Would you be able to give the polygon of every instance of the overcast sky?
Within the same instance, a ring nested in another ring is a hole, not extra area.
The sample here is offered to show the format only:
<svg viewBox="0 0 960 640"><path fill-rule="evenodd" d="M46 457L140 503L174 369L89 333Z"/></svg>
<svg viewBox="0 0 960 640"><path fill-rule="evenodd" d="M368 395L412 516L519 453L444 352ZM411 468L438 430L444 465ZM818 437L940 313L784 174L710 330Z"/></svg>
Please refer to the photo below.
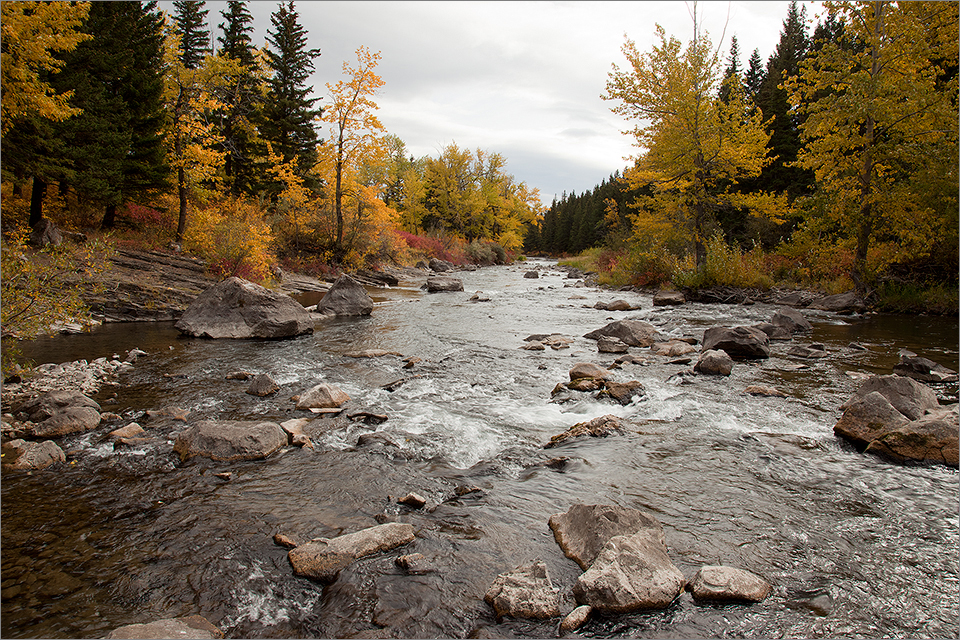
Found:
<svg viewBox="0 0 960 640"><path fill-rule="evenodd" d="M355 50L362 45L383 55L376 72L386 81L377 96L378 114L388 132L403 139L410 155L435 157L449 144L503 154L507 162L506 172L540 191L545 207L563 192L583 193L628 164L623 158L637 151L623 132L629 125L609 110L615 104L601 99L612 64L626 66L620 49L625 35L636 42L639 51L648 51L653 43L656 23L686 44L692 34L692 2L403 2L364 2L300 1L295 4L312 46L321 50L312 80L316 96L326 96L326 84L341 80L343 61L356 62ZM789 4L786 0L763 2L698 2L697 13L726 62L731 36L737 36L743 66L757 48L764 63L775 50ZM253 1L248 6L254 18L254 43L262 47L277 1ZM206 2L212 35L217 36L227 2ZM803 1L811 18L818 6ZM172 2L160 2L161 8L172 12Z"/></svg>

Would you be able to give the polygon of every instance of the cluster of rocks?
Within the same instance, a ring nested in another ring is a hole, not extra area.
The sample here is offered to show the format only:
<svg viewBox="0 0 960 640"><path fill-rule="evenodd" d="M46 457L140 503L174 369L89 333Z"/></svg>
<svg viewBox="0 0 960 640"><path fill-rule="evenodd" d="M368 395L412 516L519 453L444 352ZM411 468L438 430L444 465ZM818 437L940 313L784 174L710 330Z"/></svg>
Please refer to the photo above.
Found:
<svg viewBox="0 0 960 640"><path fill-rule="evenodd" d="M561 383L554 388L551 395L553 402L560 404L577 398L568 392L580 393L585 392L592 393L594 398L598 400L603 400L607 399L624 406L644 397L645 389L640 381L617 382L613 381L611 371L593 363L577 363L569 371L569 382Z"/></svg>
<svg viewBox="0 0 960 640"><path fill-rule="evenodd" d="M560 627L561 636L573 631L585 623L592 613L615 614L668 607L687 588L696 601L749 603L763 601L772 591L772 586L759 576L741 569L725 566L703 566L689 583L670 559L662 525L651 515L639 510L610 505L590 505L576 504L565 512L551 516L548 523L556 541L566 556L576 562L583 571L570 590L578 606L564 614L561 590L553 585L545 563L540 561L500 574L485 593L484 600L493 607L498 619L505 617L543 619L563 617Z"/></svg>

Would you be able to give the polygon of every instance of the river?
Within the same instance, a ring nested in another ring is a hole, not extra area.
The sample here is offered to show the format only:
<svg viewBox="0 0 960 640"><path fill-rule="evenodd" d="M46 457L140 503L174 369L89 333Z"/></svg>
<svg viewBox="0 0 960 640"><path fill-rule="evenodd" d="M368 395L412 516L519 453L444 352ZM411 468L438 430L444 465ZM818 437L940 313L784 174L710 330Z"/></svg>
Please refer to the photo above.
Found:
<svg viewBox="0 0 960 640"><path fill-rule="evenodd" d="M703 564L729 564L761 575L774 585L773 596L755 605L704 605L683 594L667 610L593 618L577 632L583 637L851 637L957 638L960 609L957 469L894 464L856 451L833 435L832 427L863 374L888 374L904 348L958 370L958 319L875 315L847 317L804 309L814 333L772 345L771 359L735 365L731 377L676 376L688 367L634 348L647 362L614 370L616 380L643 382L646 397L626 407L589 400L555 405L550 392L576 362L613 363L582 335L621 317L643 318L673 337L696 336L709 326L768 322L777 308L768 304L653 307L650 295L578 287L548 260L459 273L465 292L426 294L413 282L370 291L377 305L369 318L319 321L314 334L283 341L212 341L180 338L171 323L106 325L87 335L53 337L23 345L37 363L109 357L137 347L149 353L96 397L105 408L151 429L143 411L174 405L208 418L285 420L303 416L289 399L321 380L337 385L351 397L350 408L388 416L379 426L328 417L313 449L288 448L264 461L227 464L176 458L169 436L145 446L114 451L101 430L62 441L68 464L35 473L4 473L2 483L2 637L96 638L121 625L200 613L231 637L555 637L557 621L497 620L482 596L499 573L542 559L570 609L578 566L562 554L546 522L575 503L608 503L650 511L663 525L670 558L689 580ZM391 520L413 523L418 537L407 547L356 561L327 586L294 576L284 550L271 540L278 531L303 540L339 535ZM609 413L619 416L631 427L625 435L580 440L544 451L543 444L575 423ZM270 374L283 388L272 398L244 394L247 383L224 378L237 369ZM574 339L567 350L523 351L524 337L557 332ZM396 555L421 552L434 571L411 576L395 566ZM790 344L825 343L829 357L807 361L785 355ZM378 348L421 359L409 370L400 355L352 359L347 353ZM789 397L753 397L742 392L750 384L774 385ZM642 305L639 311L609 312L592 307L618 298ZM394 500L412 491L428 498L428 509L412 510ZM358 436L378 431L395 444L357 448ZM956 402L956 384L937 392ZM523 278L534 265L542 268L540 279ZM470 302L476 290L491 300Z"/></svg>

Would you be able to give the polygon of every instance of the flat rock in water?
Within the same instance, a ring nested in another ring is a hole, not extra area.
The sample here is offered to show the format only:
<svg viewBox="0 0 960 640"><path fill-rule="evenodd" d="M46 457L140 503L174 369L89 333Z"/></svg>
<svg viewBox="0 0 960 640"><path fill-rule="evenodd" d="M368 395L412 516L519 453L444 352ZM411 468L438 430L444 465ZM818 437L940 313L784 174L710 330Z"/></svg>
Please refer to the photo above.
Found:
<svg viewBox="0 0 960 640"><path fill-rule="evenodd" d="M510 572L500 574L485 594L484 600L493 607L498 618L506 616L517 618L545 619L560 616L559 590L553 587L546 565L540 561L528 566L520 567Z"/></svg>
<svg viewBox="0 0 960 640"><path fill-rule="evenodd" d="M863 301L858 297L855 292L851 291L845 293L827 296L817 299L810 303L809 307L813 309L824 310L845 314L862 312L867 308Z"/></svg>
<svg viewBox="0 0 960 640"><path fill-rule="evenodd" d="M329 539L316 539L289 551L288 556L295 574L326 582L335 580L341 570L359 558L398 547L412 542L415 537L413 525L404 523L387 523Z"/></svg>
<svg viewBox="0 0 960 640"><path fill-rule="evenodd" d="M428 278L423 288L430 292L452 292L463 291L463 281L458 278L447 276L437 276Z"/></svg>
<svg viewBox="0 0 960 640"><path fill-rule="evenodd" d="M661 290L656 293L653 298L653 306L676 306L683 305L686 301L684 294L679 291L671 291Z"/></svg>
<svg viewBox="0 0 960 640"><path fill-rule="evenodd" d="M670 605L682 591L685 583L683 575L671 562L664 543L655 533L641 531L630 535L615 535L605 544L590 567L578 578L573 588L573 593L577 601L603 612L624 613L647 609L662 609Z"/></svg>
<svg viewBox="0 0 960 640"><path fill-rule="evenodd" d="M544 445L544 448L552 448L576 438L585 437L606 437L609 435L623 433L623 425L619 418L609 414L584 422L578 423L563 433L552 437L548 443Z"/></svg>
<svg viewBox="0 0 960 640"><path fill-rule="evenodd" d="M694 598L698 600L733 602L760 602L770 595L772 588L770 584L758 576L747 571L727 566L702 566L689 586Z"/></svg>
<svg viewBox="0 0 960 640"><path fill-rule="evenodd" d="M76 433L82 433L96 428L101 423L101 415L96 409L86 406L74 406L67 408L32 427L29 431L31 436L38 438L55 438Z"/></svg>
<svg viewBox="0 0 960 640"><path fill-rule="evenodd" d="M196 456L204 457L217 461L230 462L244 460L254 460L266 458L287 444L287 434L278 424L270 422L211 420L203 420L179 433L175 439L174 450L184 460Z"/></svg>
<svg viewBox="0 0 960 640"><path fill-rule="evenodd" d="M175 639L179 638L203 640L224 638L224 634L216 627L202 616L193 615L179 618L165 619L143 624L133 624L120 627L110 632L105 638L110 639L143 640L160 639Z"/></svg>
<svg viewBox="0 0 960 640"><path fill-rule="evenodd" d="M764 385L751 385L744 388L744 393L757 396L777 397L786 398L787 394L773 387Z"/></svg>
<svg viewBox="0 0 960 640"><path fill-rule="evenodd" d="M575 504L565 512L552 515L549 520L549 525L554 534L555 539L567 557L573 559L584 571L591 566L606 543L615 536L633 534L641 531L663 544L665 540L661 524L653 516L638 510L612 505L593 505Z"/></svg>
<svg viewBox="0 0 960 640"><path fill-rule="evenodd" d="M363 285L348 275L344 274L339 277L317 305L317 312L325 315L348 316L363 316L370 315L374 306L373 302Z"/></svg>
<svg viewBox="0 0 960 640"><path fill-rule="evenodd" d="M271 339L291 337L313 332L313 321L307 311L290 296L272 291L254 283L235 277L230 277L200 294L187 309L175 326L183 334L196 337L238 339L257 338Z"/></svg>
<svg viewBox="0 0 960 640"><path fill-rule="evenodd" d="M597 340L604 335L617 338L627 345L635 347L647 347L661 340L662 336L655 326L640 320L623 319L612 322L601 328L585 334L585 338Z"/></svg>

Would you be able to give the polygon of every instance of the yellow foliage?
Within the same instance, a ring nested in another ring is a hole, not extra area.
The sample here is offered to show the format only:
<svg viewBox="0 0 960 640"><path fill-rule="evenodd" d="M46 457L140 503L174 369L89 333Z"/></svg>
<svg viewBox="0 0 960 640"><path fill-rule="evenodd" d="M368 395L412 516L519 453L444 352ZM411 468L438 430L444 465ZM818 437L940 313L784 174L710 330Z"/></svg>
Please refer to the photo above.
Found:
<svg viewBox="0 0 960 640"><path fill-rule="evenodd" d="M269 278L274 257L272 252L273 238L270 228L264 219L265 212L256 202L249 199L231 197L194 210L191 221L184 236L184 249L202 257L210 263L210 270L216 275L226 277L236 275L252 281L263 282Z"/></svg>

